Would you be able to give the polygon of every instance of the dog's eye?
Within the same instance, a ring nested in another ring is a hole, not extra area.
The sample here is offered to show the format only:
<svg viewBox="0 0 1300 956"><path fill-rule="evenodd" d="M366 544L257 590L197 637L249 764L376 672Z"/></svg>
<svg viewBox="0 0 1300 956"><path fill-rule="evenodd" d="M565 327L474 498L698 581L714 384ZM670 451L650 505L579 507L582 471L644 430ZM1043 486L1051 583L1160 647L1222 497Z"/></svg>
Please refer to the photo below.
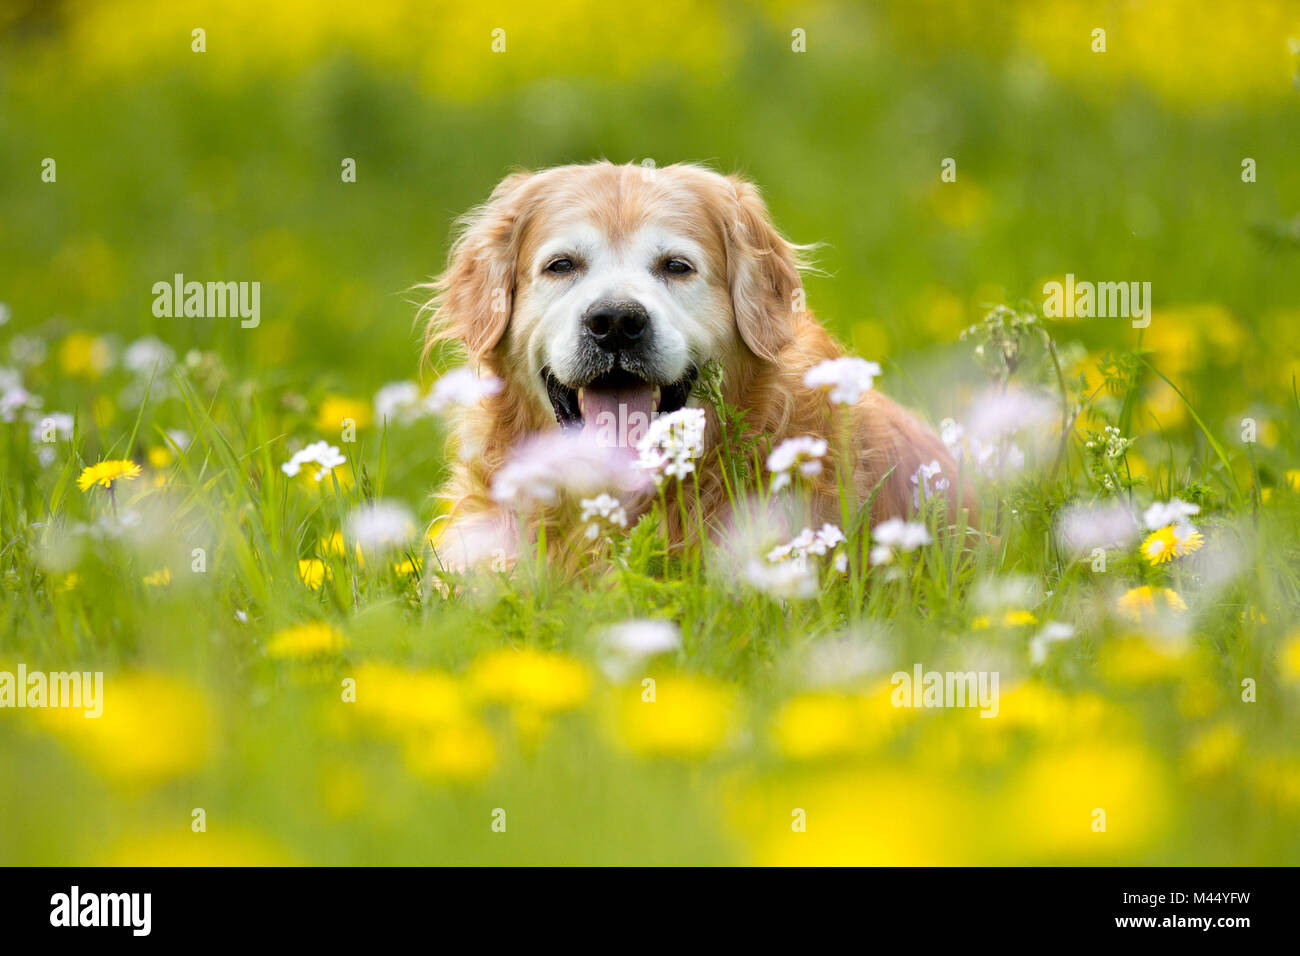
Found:
<svg viewBox="0 0 1300 956"><path fill-rule="evenodd" d="M575 270L576 266L572 259L565 257L561 257L552 261L545 267L545 271L555 274L564 274L569 273Z"/></svg>
<svg viewBox="0 0 1300 956"><path fill-rule="evenodd" d="M662 264L662 268L664 272L674 275L684 275L694 271L693 267L684 259L676 257L672 257L665 260Z"/></svg>

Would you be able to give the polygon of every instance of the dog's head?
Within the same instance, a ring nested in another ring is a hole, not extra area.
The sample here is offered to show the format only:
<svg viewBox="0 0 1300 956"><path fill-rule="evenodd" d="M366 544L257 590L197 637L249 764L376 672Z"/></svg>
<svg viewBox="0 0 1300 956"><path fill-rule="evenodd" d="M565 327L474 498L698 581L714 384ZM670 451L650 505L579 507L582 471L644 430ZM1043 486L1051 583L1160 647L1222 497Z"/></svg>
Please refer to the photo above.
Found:
<svg viewBox="0 0 1300 956"><path fill-rule="evenodd" d="M797 248L778 233L756 188L746 181L689 165L650 168L604 162L508 175L484 204L465 217L446 272L437 279L428 342L454 337L464 344L473 360L508 379L525 400L563 427L592 427L610 415L633 424L684 406L704 362L771 361L792 338L802 299Z"/></svg>

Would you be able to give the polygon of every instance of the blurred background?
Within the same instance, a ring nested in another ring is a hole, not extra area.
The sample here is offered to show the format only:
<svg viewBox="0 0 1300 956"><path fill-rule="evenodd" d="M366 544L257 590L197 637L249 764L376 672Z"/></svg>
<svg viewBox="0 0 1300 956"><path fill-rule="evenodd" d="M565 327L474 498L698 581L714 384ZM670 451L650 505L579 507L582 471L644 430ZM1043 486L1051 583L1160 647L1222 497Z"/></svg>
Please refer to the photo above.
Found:
<svg viewBox="0 0 1300 956"><path fill-rule="evenodd" d="M157 449L159 470L177 453L162 432L194 419L165 387L142 412L139 368L122 365L128 346L152 335L187 366L246 466L273 476L286 454L283 435L311 441L346 414L371 423L371 396L385 383L436 375L418 367L417 284L442 269L453 222L510 170L584 161L698 161L754 179L789 238L821 244L808 304L854 353L887 364L880 388L938 418L954 413L956 372L978 380L959 334L998 302L1041 304L1047 280L1150 281L1155 315L1141 342L1223 442L1236 437L1243 414L1260 420L1259 470L1272 485L1297 465L1284 427L1300 362L1300 3L1269 0L1154 2L766 2L553 0L549 3L221 0L0 0L0 365L21 368L24 387L77 418L84 463ZM304 590L291 569L337 526L329 509L263 495L248 502L216 482L224 503L209 510L196 490L184 514L227 542L221 583L176 583L169 597L117 588L113 560L43 568L68 596L47 601L47 585L7 544L4 661L142 669L95 741L64 725L67 751L0 723L0 861L280 862L791 861L775 843L739 850L765 800L785 814L784 777L717 827L715 806L749 784L609 751L594 724L543 737L537 728L570 705L547 698L516 708L497 787L518 793L520 840L505 848L454 823L503 797L452 787L412 787L412 765L437 779L481 780L496 757L464 727L429 754L363 748L311 692L312 673L281 667L262 641L306 615L342 620L352 646L420 668L461 668L484 634L584 653L583 636L609 608L581 597L552 609L506 599L489 612L448 603L433 643L397 593L363 603ZM1177 684L1163 698L1164 725L1137 706L1102 712L1092 699L1023 695L1019 716L978 742L934 729L925 772L879 763L818 779L823 799L866 794L820 861L947 862L1091 860L1090 851L1050 828L1021 845L1010 827L1070 781L1105 778L1139 822L1102 860L1226 862L1294 857L1300 765L1291 754L1242 791L1208 789L1183 802L1153 753L1186 747ZM261 323L153 316L153 285L179 272L189 280L261 281ZM439 436L415 429L388 438L384 488L430 518L429 495L443 469ZM7 449L6 543L63 492L13 440ZM1104 353L1138 342L1126 319L1054 323L1070 376L1091 377ZM1141 428L1168 431L1181 460L1202 445L1185 407L1157 378L1142 378ZM419 710L440 688L427 673L379 672L399 713L371 714L378 723L442 719ZM682 721L716 746L730 691L686 681ZM691 666L748 684L760 713L779 698L762 664L737 675L722 638ZM200 805L229 820L200 852L157 821ZM1209 780L1231 772L1236 737L1211 727L1194 741ZM1017 733L1052 733L1060 721L1097 732L1084 749L1033 751ZM554 662L540 661L518 686L587 684ZM996 767L1012 768L1010 781L958 793L947 784L959 768L986 782ZM638 595L670 616L690 602L665 584ZM253 573L253 547L288 576ZM87 499L69 490L61 506L89 519ZM1283 807L1282 823L1255 820L1259 806ZM898 820L899 845L869 827ZM1156 740L1136 746L1139 713ZM944 159L956 159L956 182L940 180ZM355 183L341 179L343 160L355 160ZM1201 821L1195 841L1177 822Z"/></svg>
<svg viewBox="0 0 1300 956"><path fill-rule="evenodd" d="M442 268L452 219L484 197L508 169L590 160L700 161L751 176L765 191L778 224L796 241L825 243L809 287L810 305L859 354L886 357L950 341L991 302L1041 299L1043 281L1061 277L1151 281L1158 310L1217 305L1212 329L1185 328L1187 349L1203 349L1219 390L1263 386L1252 361L1274 354L1295 324L1300 175L1297 171L1297 4L1277 1L1117 3L660 3L650 7L558 0L537 14L529 4L409 2L5 2L0 24L4 68L0 117L0 238L5 300L20 325L53 334L72 325L130 338L156 331L176 348L220 346L231 362L276 372L284 383L329 380L361 391L416 370L411 287ZM154 319L151 285L179 271L198 279L260 279L264 325L254 336L208 320ZM1077 334L1092 344L1134 335L1123 323L1094 323ZM42 158L57 160L57 187L40 182ZM1269 378L1286 383L1295 366L1269 362ZM940 163L957 159L957 182L940 182ZM340 181L343 158L356 159L356 183ZM1242 158L1256 160L1257 182L1242 183ZM206 30L206 53L191 52L192 29ZM1092 53L1094 28L1106 29L1106 53ZM492 52L493 29L504 30L505 53ZM791 50L801 29L806 53Z"/></svg>

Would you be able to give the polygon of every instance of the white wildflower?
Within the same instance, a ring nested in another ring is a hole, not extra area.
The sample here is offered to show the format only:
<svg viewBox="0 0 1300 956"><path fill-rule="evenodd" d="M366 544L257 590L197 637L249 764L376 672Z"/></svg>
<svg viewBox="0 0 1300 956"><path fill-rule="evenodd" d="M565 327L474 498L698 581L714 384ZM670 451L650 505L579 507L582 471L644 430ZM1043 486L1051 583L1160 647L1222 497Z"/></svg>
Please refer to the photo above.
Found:
<svg viewBox="0 0 1300 956"><path fill-rule="evenodd" d="M604 635L604 642L606 646L623 654L641 657L678 649L681 645L681 637L677 625L671 621L659 619L634 619L621 622L607 629Z"/></svg>
<svg viewBox="0 0 1300 956"><path fill-rule="evenodd" d="M842 357L824 361L809 369L804 376L803 383L810 388L825 388L830 390L829 399L832 403L850 405L857 403L863 395L873 387L874 379L881 374L880 364L855 357Z"/></svg>
<svg viewBox="0 0 1300 956"><path fill-rule="evenodd" d="M282 464L282 471L289 477L297 476L303 465L311 463L319 466L314 477L317 482L323 481L330 473L333 468L343 465L347 458L341 454L338 448L323 440L309 445L293 455L289 462Z"/></svg>
<svg viewBox="0 0 1300 956"><path fill-rule="evenodd" d="M33 415L28 420L32 422L30 435L33 443L45 442L48 436L53 436L54 441L71 439L74 426L74 419L72 415L62 412L49 412L38 419Z"/></svg>
<svg viewBox="0 0 1300 956"><path fill-rule="evenodd" d="M1072 625L1058 622L1049 622L1038 635L1030 640L1030 657L1032 665L1040 665L1046 661L1049 644L1065 641L1074 637L1076 631Z"/></svg>
<svg viewBox="0 0 1300 956"><path fill-rule="evenodd" d="M499 393L503 387L503 381L490 373L482 375L467 367L461 367L449 371L436 382L427 401L428 410L436 414L442 414L454 406L463 406L476 404L485 398Z"/></svg>
<svg viewBox="0 0 1300 956"><path fill-rule="evenodd" d="M823 469L822 459L828 452L828 442L824 439L806 435L784 440L771 453L767 462L767 468L772 474L771 491L776 492L791 484L792 472L796 469L805 479L819 475Z"/></svg>
<svg viewBox="0 0 1300 956"><path fill-rule="evenodd" d="M1143 521L1147 529L1153 531L1172 525L1181 525L1186 524L1188 518L1199 513L1200 509L1199 505L1185 502L1176 498L1166 502L1156 502L1149 506L1143 513Z"/></svg>
<svg viewBox="0 0 1300 956"><path fill-rule="evenodd" d="M874 545L870 553L871 564L877 565L890 563L897 551L910 552L931 543L932 538L926 524L919 522L906 522L902 519L895 517L880 523L872 529L872 537Z"/></svg>
<svg viewBox="0 0 1300 956"><path fill-rule="evenodd" d="M919 509L923 499L928 500L945 491L949 488L949 479L940 476L943 470L936 458L928 464L921 464L916 473L911 476L911 483L916 486L913 492L914 505Z"/></svg>
<svg viewBox="0 0 1300 956"><path fill-rule="evenodd" d="M703 409L686 407L674 412L657 416L650 424L645 434L637 444L638 466L660 483L666 478L683 478L694 470L694 460L702 454L704 449L705 415Z"/></svg>
<svg viewBox="0 0 1300 956"><path fill-rule="evenodd" d="M399 381L385 384L375 393L373 401L375 420L381 424L386 422L405 425L416 421L429 410L424 402L418 385L411 381Z"/></svg>
<svg viewBox="0 0 1300 956"><path fill-rule="evenodd" d="M41 398L29 392L20 385L5 389L0 395L0 422L9 423L15 422L22 411L39 409L43 403Z"/></svg>
<svg viewBox="0 0 1300 956"><path fill-rule="evenodd" d="M791 557L802 560L810 556L824 556L846 540L839 527L826 523L816 532L809 528L805 529L789 543L772 549L767 556L770 562L779 562Z"/></svg>
<svg viewBox="0 0 1300 956"><path fill-rule="evenodd" d="M558 431L548 431L528 439L513 450L510 458L492 479L491 495L496 501L526 507L534 504L554 505L565 495L590 496L613 489L638 490L644 482L643 477L629 466L625 453L616 448L603 446L588 436Z"/></svg>
<svg viewBox="0 0 1300 956"><path fill-rule="evenodd" d="M983 441L999 441L1011 435L1050 420L1056 412L1056 408L1051 400L1038 393L1016 388L1004 390L988 390L981 395L972 406L968 420L970 435Z"/></svg>
<svg viewBox="0 0 1300 956"><path fill-rule="evenodd" d="M169 371L176 361L176 355L173 349L156 336L146 336L132 342L123 352L122 363L126 369L138 376L148 377L156 374L159 378Z"/></svg>
<svg viewBox="0 0 1300 956"><path fill-rule="evenodd" d="M754 588L773 597L791 600L812 598L817 592L817 577L807 561L782 561L776 564L752 559L746 564L744 574L746 581Z"/></svg>
<svg viewBox="0 0 1300 956"><path fill-rule="evenodd" d="M1111 501L1103 504L1075 504L1063 510L1057 526L1057 535L1062 544L1077 557L1099 549L1114 549L1127 547L1137 535L1139 529L1136 519L1128 506L1118 501Z"/></svg>
<svg viewBox="0 0 1300 956"><path fill-rule="evenodd" d="M383 501L374 501L357 508L350 514L346 523L346 537L367 553L382 553L402 549L416 534L416 525L413 515L406 506L399 503Z"/></svg>
<svg viewBox="0 0 1300 956"><path fill-rule="evenodd" d="M48 355L48 344L38 336L19 334L15 334L10 341L10 354L14 361L24 366L32 366L42 364Z"/></svg>
<svg viewBox="0 0 1300 956"><path fill-rule="evenodd" d="M580 521L588 524L585 533L587 538L594 540L603 531L610 531L614 528L624 529L628 526L626 512L620 501L607 493L602 493L594 498L583 498L580 503L582 510Z"/></svg>

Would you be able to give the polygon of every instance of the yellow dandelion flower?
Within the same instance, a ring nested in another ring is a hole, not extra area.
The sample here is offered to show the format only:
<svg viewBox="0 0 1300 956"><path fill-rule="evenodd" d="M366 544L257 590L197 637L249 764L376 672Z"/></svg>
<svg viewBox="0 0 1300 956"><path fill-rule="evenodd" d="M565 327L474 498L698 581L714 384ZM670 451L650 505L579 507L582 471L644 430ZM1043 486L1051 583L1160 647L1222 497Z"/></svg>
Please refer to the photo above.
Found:
<svg viewBox="0 0 1300 956"><path fill-rule="evenodd" d="M287 628L276 633L266 645L267 656L278 659L293 658L298 659L325 656L335 653L342 649L344 642L342 635L325 622L310 622Z"/></svg>
<svg viewBox="0 0 1300 956"><path fill-rule="evenodd" d="M114 846L103 862L108 866L125 867L246 867L291 866L299 863L287 851L259 834L236 828L223 828L217 832L194 835L186 827L179 834L173 828L155 833L134 833Z"/></svg>
<svg viewBox="0 0 1300 956"><path fill-rule="evenodd" d="M59 345L58 356L59 365L64 374L73 377L93 379L100 377L112 362L111 350L106 339L86 333L72 333L65 337Z"/></svg>
<svg viewBox="0 0 1300 956"><path fill-rule="evenodd" d="M970 792L959 792L953 780L896 771L837 770L795 777L773 776L738 783L724 794L726 820L758 866L896 866L969 864L979 860L982 851L970 837L987 826L973 810Z"/></svg>
<svg viewBox="0 0 1300 956"><path fill-rule="evenodd" d="M325 556L344 557L346 553L346 545L342 531L335 530L328 539L322 539L317 551ZM354 553L359 566L365 566L364 555L359 543L354 546Z"/></svg>
<svg viewBox="0 0 1300 956"><path fill-rule="evenodd" d="M1120 614L1134 623L1139 623L1157 613L1158 609L1180 613L1187 610L1187 606L1179 595L1171 589L1146 585L1131 589L1118 599L1117 607Z"/></svg>
<svg viewBox="0 0 1300 956"><path fill-rule="evenodd" d="M587 669L579 662L566 656L530 650L515 651L503 650L483 654L473 664L468 675L469 684L480 698L491 702L513 704L534 708L542 712L555 712L573 709L585 701L590 691L591 679Z"/></svg>
<svg viewBox="0 0 1300 956"><path fill-rule="evenodd" d="M1187 748L1184 761L1190 774L1199 778L1211 778L1223 775L1231 768L1243 749L1243 737L1239 730L1231 724L1220 724L1201 733Z"/></svg>
<svg viewBox="0 0 1300 956"><path fill-rule="evenodd" d="M312 590L319 590L324 582L332 576L329 567L321 559L314 558L298 560L298 574L301 581Z"/></svg>
<svg viewBox="0 0 1300 956"><path fill-rule="evenodd" d="M1150 534L1144 541L1141 548L1143 554L1151 564L1156 565L1170 561L1175 555L1177 543L1173 533L1173 526L1167 526Z"/></svg>
<svg viewBox="0 0 1300 956"><path fill-rule="evenodd" d="M1278 666L1283 678L1289 682L1300 683L1300 630L1296 630L1282 643L1278 653Z"/></svg>
<svg viewBox="0 0 1300 956"><path fill-rule="evenodd" d="M1252 788L1260 801L1290 809L1300 808L1300 760L1294 757L1270 756L1256 764Z"/></svg>
<svg viewBox="0 0 1300 956"><path fill-rule="evenodd" d="M437 729L428 735L409 738L403 752L407 765L413 772L424 776L462 781L480 780L491 771L496 761L496 745L487 728L478 720L468 720Z"/></svg>
<svg viewBox="0 0 1300 956"><path fill-rule="evenodd" d="M98 484L109 489L116 480L133 480L141 474L141 466L129 460L107 460L85 468L78 479L78 485L81 491L87 491L94 485Z"/></svg>
<svg viewBox="0 0 1300 956"><path fill-rule="evenodd" d="M407 559L393 565L393 569L396 574L400 576L417 576L421 573L422 567L422 562L417 559Z"/></svg>
<svg viewBox="0 0 1300 956"><path fill-rule="evenodd" d="M163 568L146 575L142 580L146 586L159 588L169 586L172 580L171 570L167 568Z"/></svg>
<svg viewBox="0 0 1300 956"><path fill-rule="evenodd" d="M1158 565L1193 552L1203 546L1204 539L1200 532L1191 525L1169 525L1155 531L1146 538L1141 547L1141 552L1152 565Z"/></svg>
<svg viewBox="0 0 1300 956"><path fill-rule="evenodd" d="M450 726L471 719L471 710L462 687L453 677L441 671L413 671L386 663L367 662L354 671L356 696L355 707L350 710L360 718L378 725L380 730L390 733L425 732L434 728Z"/></svg>
<svg viewBox="0 0 1300 956"><path fill-rule="evenodd" d="M124 783L152 784L197 771L207 761L214 737L214 719L205 695L194 684L161 674L116 674L105 679L101 717L86 720L82 710L73 708L45 708L40 712L48 727L104 777Z"/></svg>
<svg viewBox="0 0 1300 956"><path fill-rule="evenodd" d="M1011 784L1002 804L1007 809L1001 820L1015 831L1017 842L1035 859L1054 859L1063 853L1072 857L1105 856L1141 846L1156 838L1168 820L1167 788L1152 755L1134 745L1096 741L1069 748L1042 751ZM1105 830L1098 828L1104 818Z"/></svg>
<svg viewBox="0 0 1300 956"><path fill-rule="evenodd" d="M720 747L731 733L734 717L734 693L728 687L703 678L682 676L659 679L653 688L639 686L626 691L619 702L616 725L619 737L628 748L643 755L694 758L705 757Z"/></svg>
<svg viewBox="0 0 1300 956"><path fill-rule="evenodd" d="M1192 528L1188 530L1175 529L1176 555L1180 557L1193 552L1202 547L1204 539L1200 532Z"/></svg>
<svg viewBox="0 0 1300 956"><path fill-rule="evenodd" d="M166 467L174 461L174 454L170 448L163 446L155 446L148 449L147 454L147 459L150 466L155 469L161 469Z"/></svg>
<svg viewBox="0 0 1300 956"><path fill-rule="evenodd" d="M359 400L337 395L329 395L324 398L319 406L316 423L318 428L328 432L334 431L347 427L349 421L355 428L366 428L371 422L371 408L369 404Z"/></svg>
<svg viewBox="0 0 1300 956"><path fill-rule="evenodd" d="M813 759L852 751L859 740L857 710L851 700L842 696L819 694L802 694L784 704L773 721L772 736L777 750L785 756L795 759Z"/></svg>
<svg viewBox="0 0 1300 956"><path fill-rule="evenodd" d="M1000 620L1000 626L1007 628L1029 626L1037 623L1038 619L1031 611L1020 609L1010 609L1004 612ZM992 620L989 615L980 615L973 618L971 626L972 630L982 630L987 629L991 626Z"/></svg>

